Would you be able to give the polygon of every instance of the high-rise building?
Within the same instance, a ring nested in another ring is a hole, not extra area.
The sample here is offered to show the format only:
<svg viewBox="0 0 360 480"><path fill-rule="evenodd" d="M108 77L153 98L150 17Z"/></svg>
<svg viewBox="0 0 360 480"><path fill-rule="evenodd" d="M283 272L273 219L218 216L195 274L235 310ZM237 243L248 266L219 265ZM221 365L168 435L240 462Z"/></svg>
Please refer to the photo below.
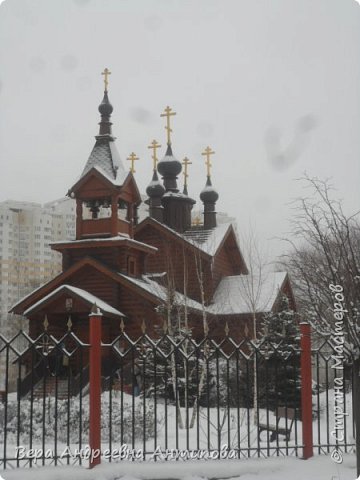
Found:
<svg viewBox="0 0 360 480"><path fill-rule="evenodd" d="M54 241L66 239L73 239L75 235L75 208L74 201L69 198L64 198L41 205L37 203L8 200L0 203L0 331L9 337L20 326L24 327L21 317L8 313L11 306L34 289L42 285L61 272L61 256L50 248L49 244Z"/></svg>

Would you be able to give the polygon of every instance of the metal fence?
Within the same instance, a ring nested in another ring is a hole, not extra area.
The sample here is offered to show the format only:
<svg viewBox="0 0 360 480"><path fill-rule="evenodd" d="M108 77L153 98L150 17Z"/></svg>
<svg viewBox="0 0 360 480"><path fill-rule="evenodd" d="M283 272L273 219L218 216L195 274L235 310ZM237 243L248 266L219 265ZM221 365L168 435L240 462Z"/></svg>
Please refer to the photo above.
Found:
<svg viewBox="0 0 360 480"><path fill-rule="evenodd" d="M110 344L101 344L102 383L101 404L101 442L102 458L107 461L130 460L170 460L196 458L238 458L303 455L300 360L301 352L299 341L277 343L245 340L238 344L226 334L220 342L207 337L197 342L188 334L171 335L167 332L155 339L145 333L136 339L130 338L124 331ZM57 339L45 332L34 340L22 331L10 340L0 335L0 354L4 367L2 399L0 406L0 467L5 468L54 464L87 464L91 452L89 448L89 344L83 342L71 331ZM330 338L320 337L312 350L313 390L308 402L312 402L314 446L317 453L329 453L334 447L347 453L353 449L352 390L353 382L350 351L343 372L342 398L334 395L334 377L331 363L332 347ZM344 404L344 439L333 439L335 405Z"/></svg>

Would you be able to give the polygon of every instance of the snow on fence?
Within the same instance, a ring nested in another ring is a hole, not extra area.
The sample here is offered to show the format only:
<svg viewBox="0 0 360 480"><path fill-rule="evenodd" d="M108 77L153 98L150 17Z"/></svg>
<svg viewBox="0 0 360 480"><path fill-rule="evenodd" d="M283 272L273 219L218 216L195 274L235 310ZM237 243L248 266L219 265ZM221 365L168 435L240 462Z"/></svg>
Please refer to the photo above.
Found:
<svg viewBox="0 0 360 480"><path fill-rule="evenodd" d="M301 350L299 340L289 343L287 338L280 342L243 340L239 345L226 334L220 343L208 337L196 342L189 334L170 335L168 331L153 339L144 332L137 340L131 338L123 331L111 344L101 345L101 409L99 437L102 461L150 460L155 461L197 458L242 458L292 455L303 456L303 414L301 392ZM82 341L71 331L59 339L45 332L34 340L22 331L10 340L0 336L0 351L4 359L4 385L0 405L0 464L2 468L46 465L81 464L87 466L91 452L89 448L91 375L89 371L90 345ZM354 444L352 409L352 392L353 378L350 353L344 365L342 398L335 396L331 362L331 340L323 337L311 351L313 381L311 394L305 401L312 405L312 430L315 453L330 453L335 448L342 453L352 451ZM333 435L335 406L341 403L344 410L344 435L341 441Z"/></svg>

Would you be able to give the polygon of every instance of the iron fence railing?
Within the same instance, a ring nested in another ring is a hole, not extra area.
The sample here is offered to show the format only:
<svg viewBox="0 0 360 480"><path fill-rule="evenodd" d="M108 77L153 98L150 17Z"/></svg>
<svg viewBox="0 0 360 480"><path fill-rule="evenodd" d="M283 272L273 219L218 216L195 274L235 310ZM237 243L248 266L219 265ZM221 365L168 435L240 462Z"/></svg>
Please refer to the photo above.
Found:
<svg viewBox="0 0 360 480"><path fill-rule="evenodd" d="M220 342L207 337L197 342L189 335L171 335L167 332L155 339L144 333L134 340L122 332L111 344L103 344L101 348L102 378L101 409L101 445L103 458L110 461L141 459L158 461L185 458L238 458L301 455L303 446L302 429L300 359L301 351L298 343L243 340L238 344L226 334ZM71 331L59 339L45 332L34 340L22 331L10 340L0 335L0 357L4 367L0 385L3 394L0 406L0 465L4 468L51 464L80 464L88 459L89 427L89 344L83 342ZM331 341L326 337L312 350L313 384L312 398L307 399L313 406L313 437L317 453L329 453L334 446L348 453L354 448L352 409L353 382L350 351L344 369L342 399L334 396L334 379L331 362ZM333 439L334 408L340 401L345 406L344 440Z"/></svg>

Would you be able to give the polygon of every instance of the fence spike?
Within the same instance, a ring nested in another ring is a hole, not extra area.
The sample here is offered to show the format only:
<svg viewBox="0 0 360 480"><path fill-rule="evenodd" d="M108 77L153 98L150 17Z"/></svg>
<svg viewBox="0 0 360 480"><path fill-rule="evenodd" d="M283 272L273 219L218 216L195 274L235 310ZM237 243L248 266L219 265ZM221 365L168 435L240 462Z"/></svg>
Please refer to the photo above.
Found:
<svg viewBox="0 0 360 480"><path fill-rule="evenodd" d="M168 325L166 319L164 319L163 326L163 330L164 334L166 334L168 330Z"/></svg>
<svg viewBox="0 0 360 480"><path fill-rule="evenodd" d="M144 335L146 331L146 327L145 320L143 319L141 327L142 332Z"/></svg>
<svg viewBox="0 0 360 480"><path fill-rule="evenodd" d="M246 338L250 337L249 336L249 330L247 322L245 325L244 332Z"/></svg>
<svg viewBox="0 0 360 480"><path fill-rule="evenodd" d="M72 331L71 330L73 324L71 319L71 315L69 315L67 323L68 331Z"/></svg>
<svg viewBox="0 0 360 480"><path fill-rule="evenodd" d="M120 325L121 334L122 333L124 333L125 326L123 318L121 318Z"/></svg>
<svg viewBox="0 0 360 480"><path fill-rule="evenodd" d="M209 332L209 328L207 320L205 320L204 329L205 336L207 336Z"/></svg>
<svg viewBox="0 0 360 480"><path fill-rule="evenodd" d="M46 314L45 313L44 323L43 321L44 330L46 331L48 330L49 322Z"/></svg>
<svg viewBox="0 0 360 480"><path fill-rule="evenodd" d="M225 335L228 336L229 334L229 329L228 322L226 322L224 330L225 330Z"/></svg>

